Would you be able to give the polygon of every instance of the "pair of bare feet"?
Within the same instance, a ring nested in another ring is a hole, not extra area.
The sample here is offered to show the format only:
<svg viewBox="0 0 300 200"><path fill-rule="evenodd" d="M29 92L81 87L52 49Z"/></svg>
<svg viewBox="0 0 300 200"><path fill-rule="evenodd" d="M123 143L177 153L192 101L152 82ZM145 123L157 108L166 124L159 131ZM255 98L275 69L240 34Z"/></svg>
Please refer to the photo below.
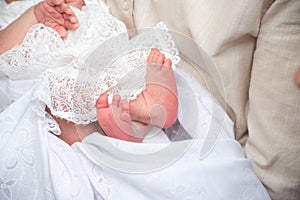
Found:
<svg viewBox="0 0 300 200"><path fill-rule="evenodd" d="M152 49L147 61L146 88L135 100L128 102L125 100L121 100L120 95L114 95L111 105L108 105L108 95L102 93L96 103L98 122L106 134L111 137L123 140L137 142L141 142L149 130L149 125L164 128L171 126L176 121L178 110L178 103L176 83L173 71L171 67L172 63L170 59L165 59L165 56L157 49Z"/></svg>
<svg viewBox="0 0 300 200"><path fill-rule="evenodd" d="M129 102L121 100L119 95L115 95L111 105L108 105L108 96L104 94L100 96L96 104L98 120L102 128L108 136L129 141L141 142L143 138L147 133L149 129L149 125L165 128L171 126L175 121L177 117L178 102L176 85L173 71L171 68L172 62L168 59L157 49L153 49L148 58L148 63L146 79L147 86L145 91L138 96L136 100ZM34 7L34 15L38 22L55 29L61 37L65 37L68 29L75 30L79 27L78 20L69 6L73 6L80 9L85 3L81 0L55 0L45 0ZM71 144L76 141L80 141L80 137L71 134L62 134L61 138ZM61 120L57 119L60 123L60 127L65 127L67 133L74 132L76 125L69 124Z"/></svg>

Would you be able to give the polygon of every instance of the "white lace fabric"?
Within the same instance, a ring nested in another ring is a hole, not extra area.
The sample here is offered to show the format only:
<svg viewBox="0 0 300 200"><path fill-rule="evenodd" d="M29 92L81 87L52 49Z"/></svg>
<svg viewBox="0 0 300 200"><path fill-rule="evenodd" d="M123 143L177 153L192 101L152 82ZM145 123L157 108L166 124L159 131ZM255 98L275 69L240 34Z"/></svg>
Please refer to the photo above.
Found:
<svg viewBox="0 0 300 200"><path fill-rule="evenodd" d="M22 44L15 47L0 57L0 70L6 74L12 79L39 79L42 83L35 93L35 100L44 102L49 108L52 114L56 116L78 124L88 124L97 120L96 115L95 103L100 94L107 92L111 94L119 93L122 98L133 99L145 88L146 61L152 47L156 47L163 51L166 55L176 65L179 61L178 52L172 39L170 34L163 23L159 23L156 27L143 32L130 40L125 25L110 14L108 9L105 4L84 6L81 11L77 9L73 9L79 20L80 28L75 31L68 31L66 39L61 39L57 33L51 28L38 24L32 27L27 34Z"/></svg>

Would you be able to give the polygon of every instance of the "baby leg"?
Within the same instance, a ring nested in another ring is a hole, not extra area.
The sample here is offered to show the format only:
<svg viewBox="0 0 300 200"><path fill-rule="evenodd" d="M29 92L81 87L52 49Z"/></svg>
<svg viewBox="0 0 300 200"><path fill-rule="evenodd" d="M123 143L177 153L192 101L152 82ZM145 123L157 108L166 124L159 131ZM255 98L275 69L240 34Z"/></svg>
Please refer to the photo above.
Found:
<svg viewBox="0 0 300 200"><path fill-rule="evenodd" d="M73 12L64 2L64 0L44 0L36 5L34 8L34 15L35 15L38 22L50 27L56 30L61 37L65 37L68 29L74 30L78 28L79 26L77 19Z"/></svg>
<svg viewBox="0 0 300 200"><path fill-rule="evenodd" d="M129 105L127 101L125 100L121 100L120 96L118 95L114 95L111 105L108 105L108 95L106 94L102 94L99 98L96 103L97 112L97 116L98 122L107 136L123 140L135 142L141 142L143 138L140 138L133 136L133 131L131 125L131 118L129 112Z"/></svg>
<svg viewBox="0 0 300 200"><path fill-rule="evenodd" d="M140 122L147 124L151 124L159 127L166 128L171 126L175 122L177 118L178 108L178 103L176 82L175 78L174 73L171 67L172 63L170 59L165 60L165 56L157 49L152 49L147 61L148 63L147 67L146 82L146 88L135 100L130 102L130 112L132 120Z"/></svg>

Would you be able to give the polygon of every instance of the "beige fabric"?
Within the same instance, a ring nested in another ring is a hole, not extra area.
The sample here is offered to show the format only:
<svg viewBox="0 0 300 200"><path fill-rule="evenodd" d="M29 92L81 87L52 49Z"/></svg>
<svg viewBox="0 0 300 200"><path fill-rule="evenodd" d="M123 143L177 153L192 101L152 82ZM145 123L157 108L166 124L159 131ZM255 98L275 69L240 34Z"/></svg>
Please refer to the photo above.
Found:
<svg viewBox="0 0 300 200"><path fill-rule="evenodd" d="M247 130L245 114L245 110L248 98L248 93L250 73L252 58L255 46L256 38L258 34L261 17L268 4L260 0L243 1L237 0L224 1L214 0L207 1L205 0L167 0L160 1L140 0L134 0L134 19L137 28L153 26L156 22L161 20L165 22L169 28L174 29L194 39L200 47L204 49L211 57L223 79L226 96L226 100L230 108L234 110L234 115L229 112L230 116L235 122L236 133L236 137L243 145L247 137Z"/></svg>
<svg viewBox="0 0 300 200"><path fill-rule="evenodd" d="M134 21L137 28L151 27L159 21L164 21L170 29L174 29L187 36L192 38L199 46L205 50L212 59L222 77L228 106L227 112L235 122L236 139L245 144L245 151L247 155L253 162L254 169L268 190L273 199L299 199L300 195L300 91L293 83L293 75L300 63L300 0L253 0L249 1L231 0L141 0L131 0L133 4L133 9L127 17ZM187 68L195 74L197 74L187 62L183 62L178 66ZM218 92L213 90L214 94L218 97ZM106 0L110 1L117 1L122 2L122 0ZM247 141L249 130L249 140Z"/></svg>
<svg viewBox="0 0 300 200"><path fill-rule="evenodd" d="M269 8L262 20L261 27L257 43L257 48L255 52L252 69L251 78L249 100L249 111L248 120L249 138L245 148L247 156L253 161L253 166L257 174L265 185L271 195L272 199L281 200L285 199L292 200L300 199L300 90L293 81L295 73L300 65L300 0L278 0Z"/></svg>
<svg viewBox="0 0 300 200"><path fill-rule="evenodd" d="M134 30L135 28L134 20L133 15L133 5L134 1L132 0L103 0L101 1L105 2L108 7L109 7L110 11L113 15L115 17L120 20L124 22L128 30ZM129 32L129 35L135 34L135 32Z"/></svg>

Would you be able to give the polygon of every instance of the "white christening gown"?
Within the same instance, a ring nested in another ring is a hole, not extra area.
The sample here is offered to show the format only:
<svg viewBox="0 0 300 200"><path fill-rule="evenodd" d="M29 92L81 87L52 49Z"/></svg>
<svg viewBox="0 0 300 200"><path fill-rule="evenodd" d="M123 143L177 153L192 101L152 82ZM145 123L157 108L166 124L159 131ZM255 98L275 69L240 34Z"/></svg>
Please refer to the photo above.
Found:
<svg viewBox="0 0 300 200"><path fill-rule="evenodd" d="M114 199L234 199L238 200L249 199L270 199L264 188L253 171L250 162L244 158L241 146L234 140L233 123L214 99L191 75L180 69L175 71L179 97L179 119L192 135L193 139L171 142L159 130L142 144L133 143L109 138L97 133L90 134L82 141L69 146L53 134L60 134L59 126L45 111L45 105L49 107L54 115L79 124L87 124L96 121L94 103L99 94L104 92L119 93L125 98L132 99L144 89L145 61L151 47L162 48L175 64L179 61L178 53L170 36L162 24L129 41L124 24L112 17L104 4L98 4L85 6L81 11L74 9L81 25L79 30L69 33L64 41L51 29L39 24L33 27L26 36L24 42L1 56L0 61L0 70L5 80L0 87L7 98L0 99L3 107L0 117L0 199ZM203 146L212 131L220 132L213 142L213 148L207 154L203 154Z"/></svg>

